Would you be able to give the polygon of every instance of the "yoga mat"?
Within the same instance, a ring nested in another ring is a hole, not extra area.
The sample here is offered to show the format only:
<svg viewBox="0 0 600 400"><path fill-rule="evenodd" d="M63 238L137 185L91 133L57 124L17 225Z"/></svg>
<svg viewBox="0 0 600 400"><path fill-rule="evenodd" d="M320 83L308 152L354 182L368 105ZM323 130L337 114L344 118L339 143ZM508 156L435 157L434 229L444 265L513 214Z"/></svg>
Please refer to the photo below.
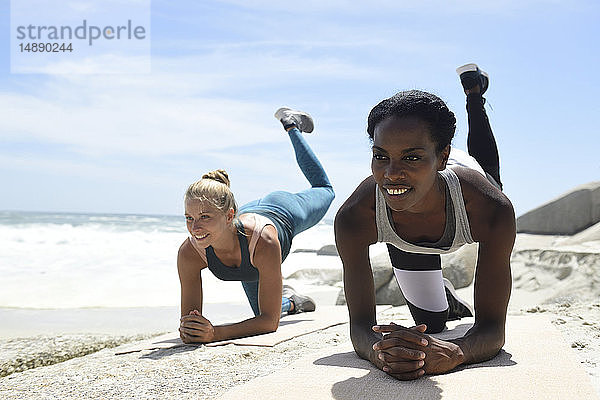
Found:
<svg viewBox="0 0 600 400"><path fill-rule="evenodd" d="M243 346L258 346L271 347L296 337L348 322L348 312L346 306L322 306L317 308L315 312L302 313L285 316L281 318L279 327L276 332L244 338L227 340L223 341L203 344L210 347L232 344ZM152 350L186 346L179 337L179 332L176 331L160 336L120 348L116 355L146 350ZM378 310L384 310L390 306L378 307ZM202 344L197 345L193 344L189 346L199 346Z"/></svg>
<svg viewBox="0 0 600 400"><path fill-rule="evenodd" d="M499 355L490 361L461 367L444 375L428 376L412 381L399 381L372 366L370 362L360 359L354 352L350 343L338 346L328 351L308 356L294 362L284 369L269 375L257 378L224 394L220 399L259 399L264 400L284 398L288 400L325 399L349 400L370 399L384 400L413 399L432 400L447 399L541 399L583 399L590 400L599 399L587 375L576 359L573 351L546 316L508 316L506 342ZM460 336L471 326L464 319L447 324L453 329L442 333L445 338Z"/></svg>

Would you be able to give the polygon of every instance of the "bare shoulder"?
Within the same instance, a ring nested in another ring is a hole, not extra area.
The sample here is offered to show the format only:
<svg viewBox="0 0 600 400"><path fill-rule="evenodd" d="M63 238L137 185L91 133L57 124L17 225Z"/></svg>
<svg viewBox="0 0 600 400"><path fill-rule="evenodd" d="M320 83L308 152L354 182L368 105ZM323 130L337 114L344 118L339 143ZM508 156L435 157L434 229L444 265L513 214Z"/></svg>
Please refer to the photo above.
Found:
<svg viewBox="0 0 600 400"><path fill-rule="evenodd" d="M256 220L251 212L247 214L242 214L239 218L244 227L244 232L249 241L253 235L259 235L253 255L254 265L260 270L266 265L281 265L281 249L276 228L272 225L267 225L263 227L262 224L256 224Z"/></svg>
<svg viewBox="0 0 600 400"><path fill-rule="evenodd" d="M201 270L207 266L204 260L198 252L190 242L189 239L185 239L179 248L177 261L178 269L195 270Z"/></svg>
<svg viewBox="0 0 600 400"><path fill-rule="evenodd" d="M272 225L267 225L263 227L261 224L257 224L255 216L257 214L249 213L238 216L243 225L246 237L250 239L254 235L259 235L258 243L267 244L273 244L278 243L278 237L276 228Z"/></svg>
<svg viewBox="0 0 600 400"><path fill-rule="evenodd" d="M193 246L187 237L180 246L178 253L178 258L188 261L194 261L198 260L198 261L202 262L202 259L197 250Z"/></svg>
<svg viewBox="0 0 600 400"><path fill-rule="evenodd" d="M478 172L472 169L462 167L452 168L459 178L473 237L477 241L485 241L497 237L498 234L505 235L514 235L515 225L515 216L512 204L506 195L492 184L483 176Z"/></svg>
<svg viewBox="0 0 600 400"><path fill-rule="evenodd" d="M375 220L375 196L376 184L372 176L364 179L339 209L335 218L335 226L336 242L347 237L356 240L370 244L375 243L377 236Z"/></svg>

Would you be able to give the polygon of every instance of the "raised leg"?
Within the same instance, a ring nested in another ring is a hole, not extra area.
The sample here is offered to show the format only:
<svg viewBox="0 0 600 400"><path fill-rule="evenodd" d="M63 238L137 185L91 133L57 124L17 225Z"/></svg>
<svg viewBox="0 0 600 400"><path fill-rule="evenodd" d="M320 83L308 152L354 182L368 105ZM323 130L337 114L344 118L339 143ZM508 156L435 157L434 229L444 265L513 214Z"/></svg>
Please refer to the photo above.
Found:
<svg viewBox="0 0 600 400"><path fill-rule="evenodd" d="M333 188L324 169L317 157L309 146L298 128L292 127L287 131L294 149L297 163L302 172L312 187L324 187Z"/></svg>
<svg viewBox="0 0 600 400"><path fill-rule="evenodd" d="M487 115L484 108L484 101L482 97L479 93L471 93L467 95L467 104L468 124L469 128L467 140L468 153L475 158L482 167L486 173L490 175L502 190L502 183L500 177L499 158L497 146Z"/></svg>
<svg viewBox="0 0 600 400"><path fill-rule="evenodd" d="M482 96L487 91L489 84L489 76L475 64L467 64L457 68L466 97L466 106L468 117L468 124L469 128L467 140L468 153L476 159L486 173L490 181L502 190L502 185L500 177L499 158L497 145L484 106L485 100Z"/></svg>
<svg viewBox="0 0 600 400"><path fill-rule="evenodd" d="M290 239L301 232L313 226L323 218L335 196L332 186L322 165L304 138L301 132L312 132L314 126L312 118L308 113L287 108L280 108L275 114L284 127L288 134L294 150L297 163L300 169L312 187L297 193L291 193L280 191L274 192L269 194L259 201L260 207L270 208L277 213L283 216L283 225L289 226L291 230ZM281 243L283 248L288 243Z"/></svg>

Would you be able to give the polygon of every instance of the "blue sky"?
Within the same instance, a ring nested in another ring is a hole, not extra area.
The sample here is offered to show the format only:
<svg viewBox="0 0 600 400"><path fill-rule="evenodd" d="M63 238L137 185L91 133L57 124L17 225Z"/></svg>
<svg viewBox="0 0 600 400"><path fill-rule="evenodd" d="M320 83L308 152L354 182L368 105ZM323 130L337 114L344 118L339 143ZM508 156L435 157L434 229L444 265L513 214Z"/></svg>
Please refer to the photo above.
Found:
<svg viewBox="0 0 600 400"><path fill-rule="evenodd" d="M295 164L292 149L273 113L281 104L303 109L315 116L316 134L307 138L330 175L338 196L327 216L331 217L360 181L370 174L370 150L365 131L367 114L376 103L400 90L417 88L433 92L445 99L458 118L455 146L466 149L466 117L463 94L454 68L468 62L476 62L491 75L487 109L499 146L505 191L519 215L578 185L600 179L598 118L600 5L596 0L553 1L501 0L490 2L469 0L404 2L394 1L353 2L344 0L292 2L270 1L151 1L151 74L10 74L9 0L0 0L0 180L2 184L0 210L160 214L181 214L184 188L210 169L223 168L229 172L239 204L276 190L299 191L307 185Z"/></svg>

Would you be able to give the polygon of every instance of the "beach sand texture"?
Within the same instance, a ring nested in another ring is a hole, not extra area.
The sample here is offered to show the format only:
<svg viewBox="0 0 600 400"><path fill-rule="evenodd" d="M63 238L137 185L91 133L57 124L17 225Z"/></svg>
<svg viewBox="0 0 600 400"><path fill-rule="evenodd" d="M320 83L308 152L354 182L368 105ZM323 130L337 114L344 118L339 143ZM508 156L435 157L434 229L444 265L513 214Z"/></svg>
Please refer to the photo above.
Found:
<svg viewBox="0 0 600 400"><path fill-rule="evenodd" d="M494 358L486 362L460 367L452 373L426 377L412 381L399 381L376 368L369 362L359 358L349 343L338 346L323 354L303 357L281 371L253 380L226 393L219 399L230 400L245 398L271 400L280 399L283 392L286 399L301 400L309 398L346 400L365 399L395 400L412 399L434 400L467 398L472 399L599 399L583 369L578 365L573 354L561 335L545 316L510 316L507 322L507 337L503 350ZM462 336L472 324L473 318L447 324L449 329L439 336L445 339Z"/></svg>

